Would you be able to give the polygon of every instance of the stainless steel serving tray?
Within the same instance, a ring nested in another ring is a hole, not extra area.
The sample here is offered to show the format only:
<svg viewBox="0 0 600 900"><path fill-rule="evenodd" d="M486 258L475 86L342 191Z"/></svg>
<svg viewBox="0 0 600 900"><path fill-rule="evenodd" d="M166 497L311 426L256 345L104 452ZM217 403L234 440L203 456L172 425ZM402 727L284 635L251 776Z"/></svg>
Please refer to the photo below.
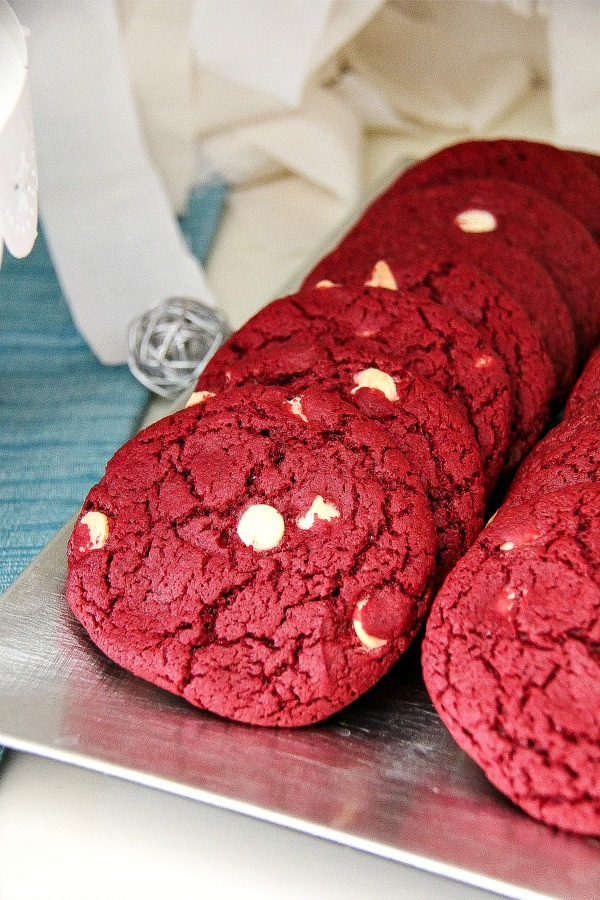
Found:
<svg viewBox="0 0 600 900"><path fill-rule="evenodd" d="M303 729L265 729L231 723L200 711L117 667L96 649L70 611L64 596L67 540L73 525L69 522L0 599L0 744L112 775L269 821L515 898L556 898L562 900L597 900L600 895L600 841L576 837L547 828L526 816L492 787L477 766L454 743L432 707L420 676L419 648L416 644L369 694L323 724ZM145 423L169 412L178 404L158 404ZM330 239L331 244L347 229L355 214ZM398 173L398 166L377 187L376 193ZM315 263L327 249L323 247L314 256ZM292 291L300 279L287 285Z"/></svg>
<svg viewBox="0 0 600 900"><path fill-rule="evenodd" d="M0 743L182 795L345 844L515 898L568 898L572 900L597 900L600 882L600 841L562 834L529 819L495 790L472 761L453 743L430 703L420 676L418 646L414 647L369 694L322 725L301 729L278 730L238 725L209 715L117 668L93 646L67 606L64 593L69 522L0 600Z"/></svg>

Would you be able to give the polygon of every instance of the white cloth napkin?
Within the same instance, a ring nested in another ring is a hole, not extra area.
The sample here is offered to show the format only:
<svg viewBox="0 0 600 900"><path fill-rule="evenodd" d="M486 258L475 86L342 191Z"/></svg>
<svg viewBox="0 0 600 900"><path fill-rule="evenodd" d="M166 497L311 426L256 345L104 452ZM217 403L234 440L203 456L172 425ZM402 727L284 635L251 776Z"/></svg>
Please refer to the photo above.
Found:
<svg viewBox="0 0 600 900"><path fill-rule="evenodd" d="M553 112L557 127L558 139L565 144L600 153L600 2L596 0L574 0L568 4L555 0L550 7L549 28L549 38Z"/></svg>
<svg viewBox="0 0 600 900"><path fill-rule="evenodd" d="M346 50L346 58L351 70L361 75L386 98L395 112L413 123L432 124L448 130L479 132L525 94L531 84L535 61L532 51L522 39L522 32L532 32L531 24L501 7L489 7L480 3L458 3L448 0L444 4L424 5L419 17L392 3L386 4Z"/></svg>
<svg viewBox="0 0 600 900"><path fill-rule="evenodd" d="M480 132L528 93L533 80L547 74L546 31L539 17L525 17L521 0L517 13L507 4L458 0L422 0L416 3L376 0L251 0L179 0L173 22L173 0L120 0L119 6L128 61L154 159L167 185L177 185L170 195L176 209L184 202L190 170L200 179L218 173L245 191L236 198L236 209L272 194L277 208L276 187L288 195L290 174L352 206L361 197L364 137L377 130L412 135L427 127L440 130L440 144L465 134ZM180 156L173 152L174 124L165 112L168 97L179 100ZM290 247L284 220L278 217L267 228L269 246L279 233L281 253ZM242 217L253 220L251 204ZM198 152L196 166L190 162L196 145Z"/></svg>
<svg viewBox="0 0 600 900"><path fill-rule="evenodd" d="M346 200L358 197L360 169L352 179L337 179L337 164L348 156L348 131L331 140L332 120L340 115L334 106L324 108L323 95L337 96L337 108L344 106L346 119L355 118L354 155L359 160L361 133L374 129L413 132L424 125L475 132L482 129L523 96L545 61L540 50L539 25L497 4L445 0L441 3L351 2L343 0L303 4L278 0L279 16L268 16L269 1L246 4L249 21L237 15L238 0L196 0L194 34L196 59L200 63L199 90L209 91L212 85L203 86L204 70L234 79L246 93L245 122L226 121L202 143L202 149L236 184L265 176L265 160L303 175ZM312 122L312 141L321 142L319 167L315 169L310 142L296 132L299 116ZM252 104L266 94L282 102L270 111ZM317 52L313 50L316 26L323 29ZM272 45L284 47L285 54L273 53ZM295 20L302 9L304 29ZM254 108L252 127L246 121ZM202 122L198 121L199 136L203 135ZM342 20L347 28L333 27ZM226 145L228 153L218 157Z"/></svg>
<svg viewBox="0 0 600 900"><path fill-rule="evenodd" d="M132 316L170 295L187 293L214 304L202 272L184 246L173 215L184 210L190 186L218 173L233 185L228 210L267 254L285 256L310 247L328 215L339 222L362 196L366 141L375 133L392 133L413 147L420 135L429 149L468 136L486 135L542 81L551 87L557 141L600 150L599 2L592 0L378 0L99 0L93 2L14 0L18 16L31 28L30 52L44 223L55 264L79 327L101 359L112 363L123 360L125 326Z"/></svg>

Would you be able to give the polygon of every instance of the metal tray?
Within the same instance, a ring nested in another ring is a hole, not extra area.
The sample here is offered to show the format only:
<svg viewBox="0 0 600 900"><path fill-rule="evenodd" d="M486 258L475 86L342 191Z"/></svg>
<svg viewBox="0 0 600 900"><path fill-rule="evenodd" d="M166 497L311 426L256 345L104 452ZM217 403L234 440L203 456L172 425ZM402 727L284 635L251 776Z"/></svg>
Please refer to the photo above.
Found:
<svg viewBox="0 0 600 900"><path fill-rule="evenodd" d="M502 796L451 738L431 705L420 674L418 642L380 683L359 701L321 725L300 729L262 729L218 719L120 669L97 650L73 616L65 600L66 544L75 519L66 525L0 599L0 744L115 776L286 826L513 898L564 900L598 900L600 880L600 841L567 835L533 821ZM142 424L146 425L183 405L181 399L154 403ZM313 265L338 239L360 213L357 208L314 254ZM405 159L384 176L371 193L375 197L411 160ZM301 273L287 284L285 294L302 281Z"/></svg>
<svg viewBox="0 0 600 900"><path fill-rule="evenodd" d="M370 693L322 725L301 729L265 729L230 723L192 708L183 701L132 676L106 659L91 643L65 601L66 543L73 523L68 523L0 600L0 744L113 775L263 819L516 898L597 899L600 880L600 841L563 834L533 821L503 798L451 739L431 705L420 676L417 644Z"/></svg>

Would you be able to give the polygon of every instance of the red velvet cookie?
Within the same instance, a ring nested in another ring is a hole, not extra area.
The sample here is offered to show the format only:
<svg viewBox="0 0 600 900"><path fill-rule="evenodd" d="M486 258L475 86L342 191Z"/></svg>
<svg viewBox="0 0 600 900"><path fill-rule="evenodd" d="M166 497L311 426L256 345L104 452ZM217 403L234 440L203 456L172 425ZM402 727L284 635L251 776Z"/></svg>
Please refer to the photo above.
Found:
<svg viewBox="0 0 600 900"><path fill-rule="evenodd" d="M557 204L533 190L512 182L498 179L470 179L464 178L449 185L435 186L418 191L404 192L398 181L373 203L356 227L368 230L381 227L382 222L404 234L405 240L420 234L423 240L431 240L431 231L445 230L453 241L461 234L460 242L467 246L492 233L507 245L527 252L549 271L570 313L574 324L580 362L584 361L600 336L600 249L583 225Z"/></svg>
<svg viewBox="0 0 600 900"><path fill-rule="evenodd" d="M549 417L551 405L554 396L556 379L551 362L544 348L540 335L518 303L503 290L501 286L475 265L467 263L456 263L443 254L438 256L433 254L409 265L397 257L377 262L370 276L362 271L365 266L355 275L357 285L375 277L396 285L399 289L422 295L451 309L460 315L474 327L504 362L511 382L514 407L509 448L505 464L505 471L513 471L523 457L536 443Z"/></svg>
<svg viewBox="0 0 600 900"><path fill-rule="evenodd" d="M600 430L598 426L600 419L600 397L594 397L577 409L549 432L543 440L538 443L521 465L514 478L502 505L515 504L538 497L541 493L557 490L570 485L600 483Z"/></svg>
<svg viewBox="0 0 600 900"><path fill-rule="evenodd" d="M432 217L440 220L450 230L456 229L470 235L472 240L477 240L480 229L490 229L509 246L525 250L548 270L569 310L574 324L580 362L585 359L600 337L600 249L584 226L561 207L532 189L508 181L464 178L451 185L435 187L410 194L415 215L420 217L425 230ZM402 206L410 202L408 193L402 200Z"/></svg>
<svg viewBox="0 0 600 900"><path fill-rule="evenodd" d="M472 428L456 407L438 388L406 370L400 359L368 340L349 340L340 345L326 335L310 340L290 340L282 354L279 343L272 341L262 351L248 354L229 367L230 383L237 385L251 383L280 385L293 404L297 394L310 387L316 387L337 393L343 399L354 404L366 415L385 426L395 443L406 456L413 470L419 473L430 503L438 535L437 578L438 584L476 538L482 526L485 501L481 457ZM202 389L218 391L222 386L220 375L212 379L209 372L200 379Z"/></svg>
<svg viewBox="0 0 600 900"><path fill-rule="evenodd" d="M424 679L437 710L456 741L483 769L489 779L526 812L548 824L584 834L600 835L600 585L600 488L586 486L557 491L528 504L503 510L452 572L433 604L422 650Z"/></svg>
<svg viewBox="0 0 600 900"><path fill-rule="evenodd" d="M594 153L582 151L570 151L576 158L599 178L600 178L600 155Z"/></svg>
<svg viewBox="0 0 600 900"><path fill-rule="evenodd" d="M600 238L600 179L574 154L551 145L532 141L509 139L473 140L449 146L410 167L399 179L399 184L406 190L422 189L437 184L448 185L463 177L476 178L500 178L530 187L562 206L583 223L598 242Z"/></svg>
<svg viewBox="0 0 600 900"><path fill-rule="evenodd" d="M591 399L600 395L600 346L592 354L588 360L584 369L573 389L568 399L565 411L565 417L569 417L572 413L586 403Z"/></svg>
<svg viewBox="0 0 600 900"><path fill-rule="evenodd" d="M434 226L424 232L420 225L416 232L410 227L398 229L394 219L381 221L368 210L363 217L334 250L323 258L304 281L304 287L313 287L322 280L330 280L343 285L363 283L369 278L375 261L383 259L391 265L410 266L425 260L477 266L494 279L521 308L540 336L554 369L557 402L563 402L574 382L577 363L577 352L573 322L567 307L548 272L527 253L507 245L493 233L477 235L477 240L457 229L451 230Z"/></svg>
<svg viewBox="0 0 600 900"><path fill-rule="evenodd" d="M421 483L387 433L336 396L310 389L301 395L301 416L279 389L252 387L227 392L160 421L133 438L112 459L101 482L90 491L69 543L67 600L95 643L116 663L199 706L228 718L260 725L299 726L322 720L360 696L386 672L415 636L429 606L437 535Z"/></svg>
<svg viewBox="0 0 600 900"><path fill-rule="evenodd" d="M311 341L328 334L338 346L357 338L368 338L381 348L397 356L410 371L433 383L456 402L473 428L483 459L486 491L492 491L502 467L509 442L512 405L509 381L504 364L491 348L463 318L420 294L371 287L360 289L329 287L309 290L274 301L254 316L222 346L199 379L198 388L220 389L234 383L235 364L248 354L262 351L271 341L276 344L283 360L292 341L299 337Z"/></svg>
<svg viewBox="0 0 600 900"><path fill-rule="evenodd" d="M511 382L514 408L509 445L505 462L505 471L513 471L539 438L548 419L555 388L555 375L540 336L522 309L500 285L475 266L461 263L428 261L394 272L400 289L412 291L426 288L426 295L459 314L475 328L504 362Z"/></svg>

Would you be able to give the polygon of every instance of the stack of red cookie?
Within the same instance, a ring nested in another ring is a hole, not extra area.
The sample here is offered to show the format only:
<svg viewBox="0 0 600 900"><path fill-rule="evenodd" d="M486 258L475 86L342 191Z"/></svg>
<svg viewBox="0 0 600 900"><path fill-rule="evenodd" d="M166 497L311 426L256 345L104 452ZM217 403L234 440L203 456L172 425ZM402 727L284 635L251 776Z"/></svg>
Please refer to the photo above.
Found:
<svg viewBox="0 0 600 900"><path fill-rule="evenodd" d="M600 429L600 354L596 350L570 396L563 421L535 446L516 474L506 498L490 524L452 572L435 599L428 621L422 656L425 681L436 708L457 742L474 758L495 785L529 813L547 823L585 834L600 835Z"/></svg>
<svg viewBox="0 0 600 900"><path fill-rule="evenodd" d="M220 715L255 724L292 726L318 722L362 694L390 668L419 630L435 592L450 572L440 599L501 526L495 523L469 552L482 527L485 502L506 486L571 390L576 376L600 338L600 180L593 158L526 141L471 142L449 148L413 167L372 203L338 246L315 267L298 293L271 302L228 340L202 373L187 409L139 434L117 454L86 501L70 544L67 595L73 610L101 649L126 668ZM528 464L535 475L548 464L545 458ZM436 646L429 640L432 672ZM592 430L581 420L571 428Z"/></svg>

